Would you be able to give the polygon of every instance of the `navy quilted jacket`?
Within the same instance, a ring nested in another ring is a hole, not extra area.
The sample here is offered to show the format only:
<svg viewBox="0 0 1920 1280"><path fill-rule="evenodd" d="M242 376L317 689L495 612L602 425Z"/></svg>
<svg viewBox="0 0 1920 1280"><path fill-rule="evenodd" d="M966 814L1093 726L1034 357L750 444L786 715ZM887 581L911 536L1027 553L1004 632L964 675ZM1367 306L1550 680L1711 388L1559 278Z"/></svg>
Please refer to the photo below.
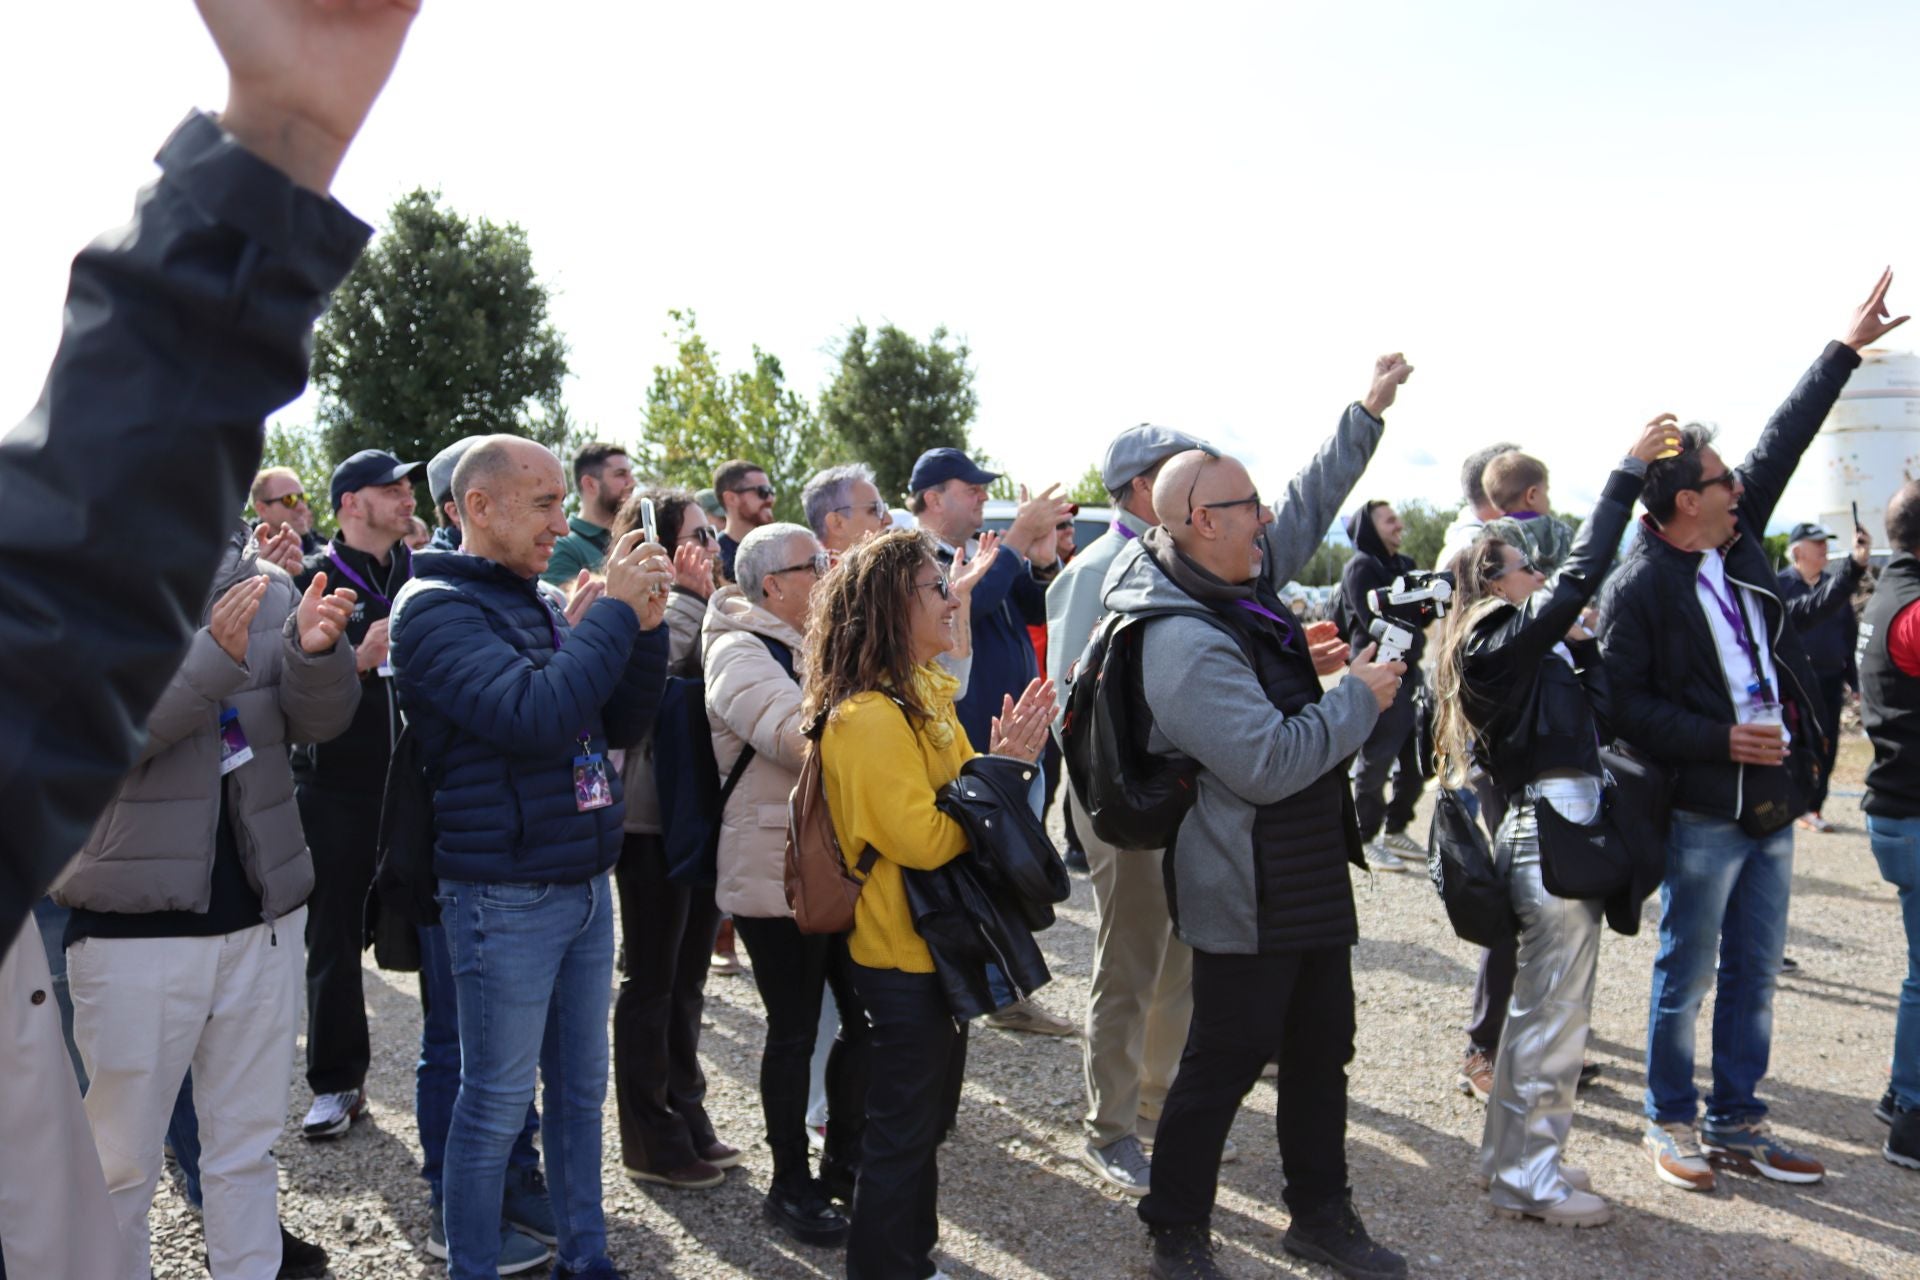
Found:
<svg viewBox="0 0 1920 1280"><path fill-rule="evenodd" d="M578 883L613 866L622 842L624 808L618 770L609 767L613 804L582 813L575 804L572 766L585 734L595 754L634 744L651 728L666 672L669 636L664 626L642 633L635 612L624 603L603 597L575 629L539 595L535 580L520 578L495 562L461 552L424 550L415 557L415 576L396 598L391 623L392 656L401 703L429 761L436 831L435 872L441 878L476 882Z"/></svg>

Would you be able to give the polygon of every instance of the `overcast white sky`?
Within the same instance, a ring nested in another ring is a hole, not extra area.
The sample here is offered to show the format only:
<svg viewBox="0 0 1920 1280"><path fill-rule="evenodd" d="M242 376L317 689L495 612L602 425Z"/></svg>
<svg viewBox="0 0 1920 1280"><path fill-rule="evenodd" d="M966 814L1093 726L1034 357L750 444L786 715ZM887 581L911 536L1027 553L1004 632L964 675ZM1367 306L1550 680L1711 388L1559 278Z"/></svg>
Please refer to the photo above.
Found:
<svg viewBox="0 0 1920 1280"><path fill-rule="evenodd" d="M1662 409L1721 422L1727 452L1738 453L1886 263L1901 271L1890 301L1920 305L1911 52L1920 45L1920 6L1910 3L1542 4L639 4L427 0L408 49L335 191L370 222L412 186L438 187L459 210L525 226L573 354L569 405L608 437L632 439L671 307L692 307L725 363L743 365L754 342L780 356L794 385L814 395L831 374L830 346L855 318L926 332L943 323L972 344L981 401L975 441L1028 481L1074 480L1118 429L1144 419L1179 425L1240 452L1275 490L1362 391L1375 353L1403 349L1417 368L1362 489L1376 497L1453 499L1459 456L1500 436L1521 440L1553 465L1557 506L1584 504L1641 422ZM159 141L189 106L219 107L224 76L189 0L17 6L0 57L0 117L11 121L0 223L10 267L0 301L0 418L29 408L56 340L68 258L92 233L123 220Z"/></svg>

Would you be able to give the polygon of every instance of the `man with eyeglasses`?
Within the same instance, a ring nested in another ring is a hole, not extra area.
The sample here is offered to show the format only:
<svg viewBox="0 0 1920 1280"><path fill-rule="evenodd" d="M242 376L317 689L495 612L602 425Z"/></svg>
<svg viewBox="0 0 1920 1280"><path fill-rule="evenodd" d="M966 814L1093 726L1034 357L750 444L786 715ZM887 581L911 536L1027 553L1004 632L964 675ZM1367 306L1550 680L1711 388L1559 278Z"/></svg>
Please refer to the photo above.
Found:
<svg viewBox="0 0 1920 1280"><path fill-rule="evenodd" d="M257 518L256 529L261 556L297 578L301 573L301 561L323 549L325 543L313 533L313 517L304 487L297 473L288 467L271 467L263 470L256 476L250 489L250 500Z"/></svg>
<svg viewBox="0 0 1920 1280"><path fill-rule="evenodd" d="M808 481L802 493L802 507L807 523L829 555L839 556L867 537L890 527L889 508L879 494L872 469L866 463L849 463L828 468L818 473Z"/></svg>
<svg viewBox="0 0 1920 1280"><path fill-rule="evenodd" d="M734 563L740 542L754 529L773 522L776 492L762 466L747 460L735 459L721 464L713 474L713 488L725 513L725 526L719 538L722 573L728 583L735 581Z"/></svg>
<svg viewBox="0 0 1920 1280"><path fill-rule="evenodd" d="M1825 1168L1769 1131L1767 1105L1755 1095L1769 1061L1774 990L1783 955L1791 882L1794 820L1806 811L1823 741L1839 727L1825 722L1803 641L1788 619L1762 544L1763 533L1791 477L1867 346L1907 319L1887 319L1888 271L1854 314L1843 339L1829 344L1767 424L1745 462L1732 469L1711 445L1712 430L1694 423L1682 429L1678 454L1652 462L1641 497L1647 512L1636 539L1606 589L1601 608L1605 668L1613 690L1613 726L1626 742L1673 769L1675 786L1648 1024L1644 1144L1658 1180L1684 1190L1712 1191L1717 1167L1800 1185L1821 1181ZM1710 1094L1704 1126L1696 1133L1695 1023L1707 990L1717 985Z"/></svg>

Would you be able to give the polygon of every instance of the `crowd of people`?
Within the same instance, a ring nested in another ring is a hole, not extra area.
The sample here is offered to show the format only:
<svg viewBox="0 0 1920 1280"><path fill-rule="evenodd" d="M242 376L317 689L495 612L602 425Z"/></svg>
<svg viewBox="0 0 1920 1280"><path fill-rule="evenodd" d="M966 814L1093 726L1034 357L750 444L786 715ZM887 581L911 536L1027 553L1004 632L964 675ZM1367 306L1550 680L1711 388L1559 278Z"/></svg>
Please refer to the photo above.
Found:
<svg viewBox="0 0 1920 1280"><path fill-rule="evenodd" d="M1646 1048L1645 1145L1651 1179L1703 1193L1725 1172L1805 1185L1826 1169L1771 1129L1763 1097L1797 825L1820 830L1845 687L1855 686L1874 751L1864 808L1874 857L1899 892L1910 952L1885 1098L1886 1159L1920 1170L1920 482L1902 485L1886 507L1890 559L1872 582L1868 540L1830 569L1827 529L1803 523L1777 576L1762 543L1788 481L1866 347L1892 330L1885 275L1734 467L1705 428L1663 414L1636 433L1577 535L1551 515L1547 465L1504 442L1467 459L1464 509L1443 553L1454 608L1396 657L1377 641L1412 564L1390 503L1358 504L1337 622L1306 625L1280 594L1354 495L1412 366L1386 354L1313 458L1268 502L1243 463L1184 431L1142 424L1111 439L1099 467L1115 513L1110 531L1078 550L1057 487L1023 498L1004 532L981 532L992 473L957 448L928 449L911 470L902 528L864 463L829 467L804 486L804 524L779 522L767 470L749 458L717 462L708 492L647 483L620 445L595 442L568 460L515 435L470 436L423 463L363 449L326 477L337 533L317 538L303 475L252 466L228 437L298 391L297 352L366 231L321 194L398 53L412 6L202 8L235 74L235 102L176 131L133 234L102 242L75 262L75 305L35 427L7 441L0 478L20 486L158 415L208 444L216 473L150 498L154 532L179 536L83 654L115 679L83 697L69 657L49 657L42 696L101 733L79 747L32 704L17 816L35 843L9 852L40 927L0 965L9 1158L0 1172L0 1272L147 1279L150 1203L168 1166L201 1214L215 1280L324 1275L326 1250L280 1226L276 1161L304 1013L307 1140L338 1140L365 1111L370 1049L361 960L417 974L423 1017L415 1105L432 1254L455 1276L615 1277L603 1211L603 1105L611 1082L625 1173L682 1192L719 1186L751 1143L772 1151L767 1226L809 1246L840 1247L855 1280L939 1280L939 1147L957 1120L971 1023L1082 1039L1084 1165L1101 1183L1138 1198L1155 1278L1215 1280L1214 1202L1234 1116L1259 1077L1276 1074L1288 1252L1362 1280L1407 1273L1356 1212L1346 1158L1347 1075L1355 1038L1353 873L1478 864L1493 902L1459 1082L1488 1105L1476 1176L1502 1216L1595 1228L1615 1211L1564 1153L1581 1082L1602 922L1630 933L1660 893ZM1184 805L1150 842L1046 757L1088 730L1061 702L1097 649L1133 731L1124 756L1178 772ZM720 1135L705 1109L699 1038L709 972L740 964L722 929L742 946L765 1009L761 1132ZM1066 1020L1032 1000L1050 977L1036 941L1083 859L1098 921L1089 1006ZM36 548L42 617L92 617L61 585L84 562ZM1408 830L1427 776L1469 821L1422 841ZM1694 1081L1697 1012L1716 990L1705 1117ZM1062 858L1040 825L1058 785L1079 859ZM301 23L346 23L312 60ZM1658 813L1623 796L1635 776L1659 784ZM242 304L204 302L217 274Z"/></svg>

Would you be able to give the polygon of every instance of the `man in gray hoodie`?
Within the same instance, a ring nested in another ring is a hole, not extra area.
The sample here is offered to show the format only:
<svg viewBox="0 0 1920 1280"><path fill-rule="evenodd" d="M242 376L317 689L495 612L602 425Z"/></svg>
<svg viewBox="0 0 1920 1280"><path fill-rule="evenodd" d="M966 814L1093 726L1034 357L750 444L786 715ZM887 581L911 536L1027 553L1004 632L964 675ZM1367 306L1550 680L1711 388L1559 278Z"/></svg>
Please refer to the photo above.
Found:
<svg viewBox="0 0 1920 1280"><path fill-rule="evenodd" d="M1215 1280L1226 1275L1212 1259L1210 1227L1220 1156L1235 1113L1267 1061L1277 1058L1282 1072L1278 1134L1292 1219L1283 1247L1353 1277L1401 1277L1405 1261L1371 1241L1351 1205L1344 1160L1346 1066L1353 1052L1354 1014L1350 960L1358 929L1347 864L1363 865L1353 807L1341 771L1399 688L1402 664L1374 664L1370 647L1356 655L1347 677L1325 695L1303 628L1290 620L1276 590L1311 555L1378 444L1383 414L1412 368L1395 354L1377 361L1373 389L1271 510L1262 502L1240 462L1194 450L1167 461L1154 487L1157 526L1124 550L1109 572L1105 600L1110 610L1149 617L1141 644L1142 695L1153 722L1147 745L1153 754L1186 756L1196 764L1195 799L1168 854L1168 903L1179 937L1192 948L1192 1022L1186 1050L1160 1120L1151 1189L1138 1210L1155 1238L1152 1276Z"/></svg>

